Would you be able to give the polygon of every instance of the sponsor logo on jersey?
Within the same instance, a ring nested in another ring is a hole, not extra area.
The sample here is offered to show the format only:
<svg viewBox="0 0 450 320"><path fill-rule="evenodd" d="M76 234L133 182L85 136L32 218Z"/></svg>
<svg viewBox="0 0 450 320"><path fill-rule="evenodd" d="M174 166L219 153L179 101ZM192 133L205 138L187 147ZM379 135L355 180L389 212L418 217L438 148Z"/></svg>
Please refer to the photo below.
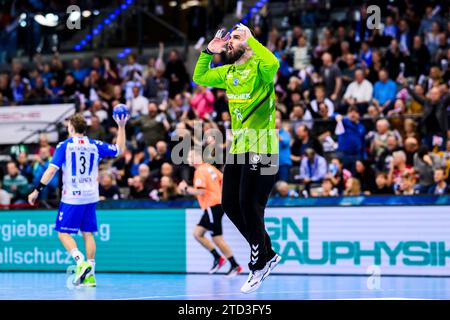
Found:
<svg viewBox="0 0 450 320"><path fill-rule="evenodd" d="M244 100L251 99L251 94L249 93L244 93L240 94L227 94L228 99L237 100Z"/></svg>

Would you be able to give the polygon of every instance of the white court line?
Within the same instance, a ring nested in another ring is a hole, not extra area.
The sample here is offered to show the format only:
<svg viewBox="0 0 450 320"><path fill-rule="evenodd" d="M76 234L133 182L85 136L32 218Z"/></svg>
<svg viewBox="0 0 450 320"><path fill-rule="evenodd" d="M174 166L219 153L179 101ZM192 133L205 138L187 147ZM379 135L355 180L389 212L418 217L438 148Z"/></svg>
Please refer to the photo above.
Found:
<svg viewBox="0 0 450 320"><path fill-rule="evenodd" d="M297 291L258 291L246 296L249 296L257 294L276 294L313 293L369 293L392 292L416 292L437 291L433 289L429 289L425 290L421 289L414 290L408 289L398 290L400 289L381 289L379 290L319 290ZM206 296L214 296L241 295L245 295L239 292L234 292L232 293L219 293L213 294L207 293L199 294L177 295L146 296L142 297L124 298L118 298L112 300L136 300L153 299L178 298L182 297L187 298L192 298ZM426 300L419 298L337 298L333 299L313 299L316 300L341 300L380 299L409 299ZM441 290L437 292L450 292L450 290Z"/></svg>
<svg viewBox="0 0 450 320"><path fill-rule="evenodd" d="M351 298L343 299L322 299L325 300L433 300L431 299L414 298L410 298L392 297L387 297L383 298L359 298L349 299Z"/></svg>

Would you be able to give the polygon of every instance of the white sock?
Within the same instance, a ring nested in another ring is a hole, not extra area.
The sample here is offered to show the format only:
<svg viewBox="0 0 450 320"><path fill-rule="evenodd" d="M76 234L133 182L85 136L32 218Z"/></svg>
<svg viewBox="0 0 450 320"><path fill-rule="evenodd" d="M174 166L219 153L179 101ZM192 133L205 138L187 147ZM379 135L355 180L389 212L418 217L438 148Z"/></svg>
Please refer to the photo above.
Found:
<svg viewBox="0 0 450 320"><path fill-rule="evenodd" d="M90 274L94 274L95 272L95 259L88 259L88 263L92 266L92 271L91 269Z"/></svg>
<svg viewBox="0 0 450 320"><path fill-rule="evenodd" d="M71 249L70 254L74 259L75 260L77 265L80 265L83 261L84 263L85 258L83 254L77 249L79 248L76 248L72 250Z"/></svg>

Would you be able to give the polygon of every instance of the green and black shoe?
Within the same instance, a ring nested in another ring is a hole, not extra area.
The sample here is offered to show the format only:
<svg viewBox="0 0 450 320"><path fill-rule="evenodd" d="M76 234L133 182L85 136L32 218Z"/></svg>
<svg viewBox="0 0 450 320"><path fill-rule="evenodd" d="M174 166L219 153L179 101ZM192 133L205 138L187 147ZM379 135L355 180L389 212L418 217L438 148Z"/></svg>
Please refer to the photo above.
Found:
<svg viewBox="0 0 450 320"><path fill-rule="evenodd" d="M92 269L92 267L88 262L84 261L76 267L74 281L73 279L73 284L76 286L83 282L84 281L86 277Z"/></svg>
<svg viewBox="0 0 450 320"><path fill-rule="evenodd" d="M96 282L95 275L93 274L89 274L91 275L87 275L84 280L80 285L82 287L96 287Z"/></svg>

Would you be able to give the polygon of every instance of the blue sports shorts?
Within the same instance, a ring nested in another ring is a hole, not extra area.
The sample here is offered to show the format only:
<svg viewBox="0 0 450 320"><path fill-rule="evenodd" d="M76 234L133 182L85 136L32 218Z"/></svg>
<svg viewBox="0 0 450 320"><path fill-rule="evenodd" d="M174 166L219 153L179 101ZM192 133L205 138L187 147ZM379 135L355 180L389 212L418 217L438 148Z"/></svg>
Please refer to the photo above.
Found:
<svg viewBox="0 0 450 320"><path fill-rule="evenodd" d="M55 230L62 233L76 234L80 230L83 232L98 232L96 214L96 203L77 205L68 204L61 202L56 220Z"/></svg>

